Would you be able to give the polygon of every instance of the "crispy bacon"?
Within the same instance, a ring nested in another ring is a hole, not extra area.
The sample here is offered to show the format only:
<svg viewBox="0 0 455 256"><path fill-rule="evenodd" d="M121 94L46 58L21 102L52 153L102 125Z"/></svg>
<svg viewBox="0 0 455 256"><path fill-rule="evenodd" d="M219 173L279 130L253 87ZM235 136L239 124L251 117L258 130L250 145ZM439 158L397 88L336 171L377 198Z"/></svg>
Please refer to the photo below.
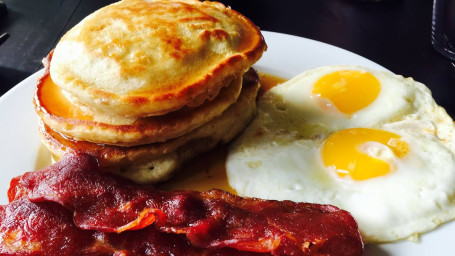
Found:
<svg viewBox="0 0 455 256"><path fill-rule="evenodd" d="M68 155L56 164L41 171L27 173L12 180L8 195L10 201L26 198L34 202L53 201L74 212L74 222L80 229L119 233L129 230L143 229L152 225L163 232L185 235L192 245L201 248L234 248L242 251L269 252L275 255L360 255L363 250L363 244L355 221L349 213L333 206L285 201L277 201L243 198L218 190L212 190L207 192L183 191L159 191L149 186L139 186L123 179L100 172L95 159L85 155Z"/></svg>
<svg viewBox="0 0 455 256"><path fill-rule="evenodd" d="M229 256L233 255L248 256L260 256L260 253L242 252L229 248L217 249L203 249L192 246L184 235L170 234L161 232L152 226L140 230L124 232L120 234L78 229L72 219L72 212L53 202L47 202L33 203L27 200L17 200L5 206L0 206L0 255L29 255L62 256L69 255L90 256L117 256L168 255L191 256Z"/></svg>
<svg viewBox="0 0 455 256"><path fill-rule="evenodd" d="M49 255L69 255L73 252L81 254L93 243L95 239L93 231L87 231L79 229L73 224L71 212L59 205L51 202L45 202L37 204L24 200L17 200L5 206L0 206L0 255L44 255L45 253Z"/></svg>

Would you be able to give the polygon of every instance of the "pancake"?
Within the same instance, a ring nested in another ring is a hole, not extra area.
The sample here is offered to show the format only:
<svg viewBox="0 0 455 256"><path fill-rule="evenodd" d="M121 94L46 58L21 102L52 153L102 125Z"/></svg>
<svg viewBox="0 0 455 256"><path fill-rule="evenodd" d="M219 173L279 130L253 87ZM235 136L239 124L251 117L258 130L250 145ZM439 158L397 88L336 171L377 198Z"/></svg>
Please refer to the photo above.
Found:
<svg viewBox="0 0 455 256"><path fill-rule="evenodd" d="M220 3L194 0L124 0L102 8L88 16L65 34L56 46L50 68L50 77L76 104L85 106L97 112L103 112L128 117L140 117L162 115L186 107L196 107L208 100L214 99L222 88L228 85L234 77L240 76L261 57L266 45L260 31L249 19Z"/></svg>
<svg viewBox="0 0 455 256"><path fill-rule="evenodd" d="M244 85L238 100L219 116L185 135L160 143L155 143L132 147L124 147L98 144L82 141L76 141L65 137L51 129L41 121L40 135L44 144L56 157L60 158L66 153L82 152L96 157L104 170L118 174L139 183L155 183L170 178L181 165L196 155L209 150L221 143L227 143L240 133L253 117L256 111L256 97L259 87L259 80L256 72L248 72L248 76L244 78Z"/></svg>
<svg viewBox="0 0 455 256"><path fill-rule="evenodd" d="M48 65L46 64L45 74L39 79L35 93L34 102L36 111L45 124L54 130L66 136L74 139L98 143L122 146L131 146L161 142L181 136L193 130L223 113L228 107L236 101L240 93L242 85L242 77L233 77L233 81L226 87L221 90L218 96L214 99L194 108L184 108L165 115L139 118L130 118L102 113L94 112L89 109L76 105L66 98L61 91L52 81L49 75ZM51 53L47 59L51 62Z"/></svg>

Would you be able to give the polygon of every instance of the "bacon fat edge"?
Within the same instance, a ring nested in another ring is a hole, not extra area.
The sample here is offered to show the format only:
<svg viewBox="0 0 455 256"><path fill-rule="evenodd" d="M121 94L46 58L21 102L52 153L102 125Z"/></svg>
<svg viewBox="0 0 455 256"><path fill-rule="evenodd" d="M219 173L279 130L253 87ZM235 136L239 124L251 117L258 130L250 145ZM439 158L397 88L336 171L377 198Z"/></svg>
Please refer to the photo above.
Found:
<svg viewBox="0 0 455 256"><path fill-rule="evenodd" d="M282 201L263 200L251 198L243 198L218 190L211 190L206 192L184 191L159 191L150 186L140 186L123 179L100 171L96 159L86 155L66 155L61 161L40 171L27 173L12 180L8 194L10 202L21 199L27 199L33 202L56 202L72 212L75 225L80 229L108 233L130 232L147 228L151 225L162 232L185 235L192 246L211 249L230 248L242 251L265 252L277 255L362 255L363 243L355 221L349 213L334 206Z"/></svg>

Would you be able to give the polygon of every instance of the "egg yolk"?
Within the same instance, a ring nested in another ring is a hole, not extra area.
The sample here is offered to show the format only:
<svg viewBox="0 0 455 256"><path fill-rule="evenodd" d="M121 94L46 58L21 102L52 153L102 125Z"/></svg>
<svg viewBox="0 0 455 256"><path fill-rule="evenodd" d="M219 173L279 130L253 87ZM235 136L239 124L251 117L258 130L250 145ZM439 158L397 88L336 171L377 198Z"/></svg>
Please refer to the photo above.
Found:
<svg viewBox="0 0 455 256"><path fill-rule="evenodd" d="M340 112L350 115L364 108L373 102L379 94L380 88L380 83L377 78L368 72L355 70L344 70L330 73L322 77L314 84L313 91L314 96L328 99Z"/></svg>
<svg viewBox="0 0 455 256"><path fill-rule="evenodd" d="M324 164L328 167L333 167L341 178L348 175L354 180L364 180L385 175L391 171L390 164L379 157L379 156L367 154L368 150L368 145L366 150L363 146L370 142L380 143L388 147L396 157L403 158L409 150L408 144L402 140L400 136L394 133L382 130L365 128L353 128L336 132L327 138L322 146L321 154ZM374 153L374 145L373 150Z"/></svg>

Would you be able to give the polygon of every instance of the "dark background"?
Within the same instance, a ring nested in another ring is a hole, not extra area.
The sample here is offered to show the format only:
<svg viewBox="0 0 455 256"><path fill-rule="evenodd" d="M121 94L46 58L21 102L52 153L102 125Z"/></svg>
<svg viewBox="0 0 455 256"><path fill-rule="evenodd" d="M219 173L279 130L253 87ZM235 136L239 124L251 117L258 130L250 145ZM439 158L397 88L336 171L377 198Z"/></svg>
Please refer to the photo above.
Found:
<svg viewBox="0 0 455 256"><path fill-rule="evenodd" d="M247 0L239 1L221 0L227 5L249 17L261 29L300 36L320 41L340 47L363 56L398 74L412 77L430 87L437 102L448 110L449 114L455 116L455 68L452 63L434 50L431 44L431 33L433 0L393 0L377 2L354 0ZM0 46L0 95L31 74L42 68L41 60L55 45L61 36L84 17L97 9L115 1L101 0L3 0L8 9L8 13L0 18L0 33L8 32L10 36L7 41ZM455 27L446 19L445 29L450 38L455 32ZM447 5L445 12L454 13L455 9Z"/></svg>

